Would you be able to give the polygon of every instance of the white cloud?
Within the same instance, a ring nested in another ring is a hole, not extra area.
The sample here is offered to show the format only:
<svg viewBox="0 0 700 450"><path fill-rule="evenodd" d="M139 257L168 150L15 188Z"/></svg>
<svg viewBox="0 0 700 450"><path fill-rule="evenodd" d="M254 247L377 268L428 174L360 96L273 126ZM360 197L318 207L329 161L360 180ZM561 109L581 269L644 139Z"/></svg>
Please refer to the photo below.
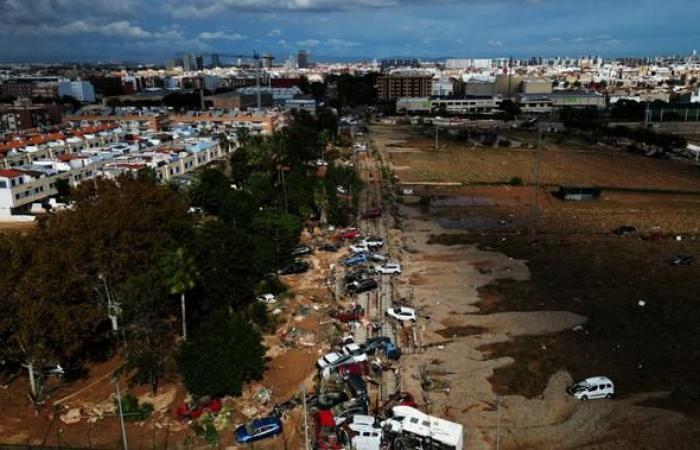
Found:
<svg viewBox="0 0 700 450"><path fill-rule="evenodd" d="M325 44L329 46L336 47L352 47L360 45L359 43L351 41L340 39L335 38L331 38L326 41Z"/></svg>
<svg viewBox="0 0 700 450"><path fill-rule="evenodd" d="M247 39L247 36L237 33L228 33L221 31L217 31L215 32L203 32L198 35L198 39L207 40L225 40L236 41L243 40Z"/></svg>
<svg viewBox="0 0 700 450"><path fill-rule="evenodd" d="M501 47L504 45L502 41L500 40L493 40L493 39L488 41L488 45L494 47Z"/></svg>
<svg viewBox="0 0 700 450"><path fill-rule="evenodd" d="M343 1L333 0L166 0L167 10L177 17L202 18L211 17L229 11L246 11L263 12L271 10L318 11L334 11L351 10L365 8L382 8L400 5L403 0L347 0Z"/></svg>
<svg viewBox="0 0 700 450"><path fill-rule="evenodd" d="M283 34L282 30L278 29L272 29L267 33L267 37L277 37L282 35Z"/></svg>
<svg viewBox="0 0 700 450"><path fill-rule="evenodd" d="M298 46L305 47L309 48L318 46L322 42L316 39L304 39L306 40L297 41L296 43Z"/></svg>
<svg viewBox="0 0 700 450"><path fill-rule="evenodd" d="M179 29L175 28L150 31L127 21L116 21L104 24L95 23L83 20L79 20L56 26L44 24L35 26L27 25L13 25L2 27L0 34L11 35L63 36L86 34L96 34L105 36L132 39L173 40L180 40L185 39Z"/></svg>

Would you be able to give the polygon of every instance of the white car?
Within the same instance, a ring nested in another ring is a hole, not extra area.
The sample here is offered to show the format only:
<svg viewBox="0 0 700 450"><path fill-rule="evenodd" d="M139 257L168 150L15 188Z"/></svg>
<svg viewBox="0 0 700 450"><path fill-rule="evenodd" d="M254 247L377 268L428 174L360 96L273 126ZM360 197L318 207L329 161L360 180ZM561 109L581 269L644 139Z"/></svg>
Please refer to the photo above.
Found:
<svg viewBox="0 0 700 450"><path fill-rule="evenodd" d="M277 302L276 296L270 293L260 295L257 299L258 302L266 304L273 304Z"/></svg>
<svg viewBox="0 0 700 450"><path fill-rule="evenodd" d="M343 194L347 194L347 190L342 186L338 185L336 188L337 193Z"/></svg>
<svg viewBox="0 0 700 450"><path fill-rule="evenodd" d="M350 246L350 250L354 253L368 253L369 251L369 247L363 242L356 244Z"/></svg>
<svg viewBox="0 0 700 450"><path fill-rule="evenodd" d="M609 378L601 376L597 376L588 378L580 382L575 384L568 388L568 393L578 399L583 400L603 398L610 399L614 396L615 392L613 383Z"/></svg>
<svg viewBox="0 0 700 450"><path fill-rule="evenodd" d="M367 361L368 357L367 356L359 345L355 343L351 343L345 345L342 350L344 355L353 357L354 362L360 362Z"/></svg>
<svg viewBox="0 0 700 450"><path fill-rule="evenodd" d="M327 354L317 360L317 367L322 370L333 366L347 358L348 357L335 352Z"/></svg>
<svg viewBox="0 0 700 450"><path fill-rule="evenodd" d="M316 162L316 165L320 167L323 166L327 166L328 164L329 163L322 159L318 159Z"/></svg>
<svg viewBox="0 0 700 450"><path fill-rule="evenodd" d="M401 274L402 270L400 264L395 262L387 262L386 264L380 265L375 266L374 270L378 273L386 275Z"/></svg>
<svg viewBox="0 0 700 450"><path fill-rule="evenodd" d="M382 238L374 237L368 237L362 241L367 247L382 247L384 242Z"/></svg>
<svg viewBox="0 0 700 450"><path fill-rule="evenodd" d="M404 307L394 307L387 309L386 314L389 317L403 322L408 321L416 321L416 314L414 308Z"/></svg>
<svg viewBox="0 0 700 450"><path fill-rule="evenodd" d="M377 262L384 263L389 261L389 258L387 256L376 253L371 253L369 256L369 260L372 261Z"/></svg>

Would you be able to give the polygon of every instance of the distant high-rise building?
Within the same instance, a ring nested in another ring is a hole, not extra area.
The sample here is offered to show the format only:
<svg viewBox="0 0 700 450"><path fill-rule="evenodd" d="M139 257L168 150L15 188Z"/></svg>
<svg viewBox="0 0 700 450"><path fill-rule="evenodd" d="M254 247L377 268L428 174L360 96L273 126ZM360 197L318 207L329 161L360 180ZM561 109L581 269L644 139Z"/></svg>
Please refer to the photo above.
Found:
<svg viewBox="0 0 700 450"><path fill-rule="evenodd" d="M264 68L268 68L268 69L272 67L273 58L271 54L267 52L263 54L262 59L262 64Z"/></svg>
<svg viewBox="0 0 700 450"><path fill-rule="evenodd" d="M196 71L204 69L204 58L202 55L190 54L186 54L183 58L183 69L186 71Z"/></svg>
<svg viewBox="0 0 700 450"><path fill-rule="evenodd" d="M298 68L303 69L308 68L309 66L309 55L308 51L304 50L300 50L298 53L297 60L297 64Z"/></svg>
<svg viewBox="0 0 700 450"><path fill-rule="evenodd" d="M183 67L184 71L188 72L196 70L196 65L195 56L190 54L185 54L183 57Z"/></svg>
<svg viewBox="0 0 700 450"><path fill-rule="evenodd" d="M177 57L170 59L166 60L166 61L165 65L166 69L171 70L177 67L181 67L180 68L184 67L184 61L182 57Z"/></svg>
<svg viewBox="0 0 700 450"><path fill-rule="evenodd" d="M211 55L211 64L213 68L222 67L220 57L220 55L215 53Z"/></svg>
<svg viewBox="0 0 700 450"><path fill-rule="evenodd" d="M291 71L294 69L295 65L295 61L293 56L289 56L285 62L285 68L287 71Z"/></svg>

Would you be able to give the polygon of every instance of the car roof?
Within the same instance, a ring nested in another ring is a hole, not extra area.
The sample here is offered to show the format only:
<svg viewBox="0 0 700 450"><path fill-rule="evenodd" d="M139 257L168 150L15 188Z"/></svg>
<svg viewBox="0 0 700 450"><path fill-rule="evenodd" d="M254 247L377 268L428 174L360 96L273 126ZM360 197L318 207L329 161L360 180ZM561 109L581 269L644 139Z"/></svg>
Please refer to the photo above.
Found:
<svg viewBox="0 0 700 450"><path fill-rule="evenodd" d="M332 352L325 355L324 354L324 359L325 359L332 362L336 361L342 358L343 355L340 354L336 352Z"/></svg>
<svg viewBox="0 0 700 450"><path fill-rule="evenodd" d="M319 410L317 414L318 420L320 425L326 427L335 427L335 422L333 412L330 410Z"/></svg>
<svg viewBox="0 0 700 450"><path fill-rule="evenodd" d="M585 379L583 382L590 384L609 383L613 384L612 383L612 381L608 378L604 376L593 376L595 377L590 377Z"/></svg>
<svg viewBox="0 0 700 450"><path fill-rule="evenodd" d="M345 345L346 348L351 349L358 349L360 348L359 345L353 342Z"/></svg>
<svg viewBox="0 0 700 450"><path fill-rule="evenodd" d="M279 423L279 418L275 417L270 416L270 417L259 418L254 420L253 421L254 426L262 426L266 425L277 424Z"/></svg>

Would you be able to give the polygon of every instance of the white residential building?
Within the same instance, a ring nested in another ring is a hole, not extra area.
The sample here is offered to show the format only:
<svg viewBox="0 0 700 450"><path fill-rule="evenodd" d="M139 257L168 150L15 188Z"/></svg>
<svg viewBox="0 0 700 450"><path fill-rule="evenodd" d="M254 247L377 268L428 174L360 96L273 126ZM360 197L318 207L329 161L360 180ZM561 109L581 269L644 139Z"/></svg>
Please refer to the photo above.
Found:
<svg viewBox="0 0 700 450"><path fill-rule="evenodd" d="M95 93L93 85L89 81L77 80L75 81L60 81L58 87L58 93L60 97L67 96L72 97L81 102L91 103L95 102Z"/></svg>

